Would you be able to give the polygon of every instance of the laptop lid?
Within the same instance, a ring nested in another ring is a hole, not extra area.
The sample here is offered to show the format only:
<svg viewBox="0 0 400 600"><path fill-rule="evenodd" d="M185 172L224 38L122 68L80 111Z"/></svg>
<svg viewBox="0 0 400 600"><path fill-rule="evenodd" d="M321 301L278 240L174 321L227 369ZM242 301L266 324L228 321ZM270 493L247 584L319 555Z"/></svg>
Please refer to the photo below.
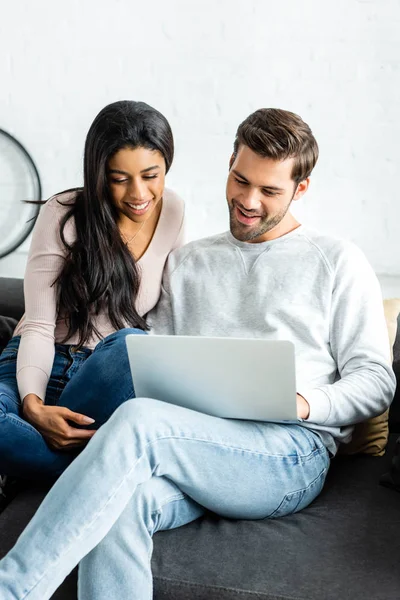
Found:
<svg viewBox="0 0 400 600"><path fill-rule="evenodd" d="M275 341L256 339L185 336L132 335L126 337L128 353L136 397L147 397L171 403L219 417L268 421L297 420L294 343L287 341Z"/></svg>

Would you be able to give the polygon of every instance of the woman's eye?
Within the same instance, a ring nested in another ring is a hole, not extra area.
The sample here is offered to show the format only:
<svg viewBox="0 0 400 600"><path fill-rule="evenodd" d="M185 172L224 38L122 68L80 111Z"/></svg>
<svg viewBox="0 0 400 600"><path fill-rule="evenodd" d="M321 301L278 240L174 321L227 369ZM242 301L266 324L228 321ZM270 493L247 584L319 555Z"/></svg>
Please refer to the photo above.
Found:
<svg viewBox="0 0 400 600"><path fill-rule="evenodd" d="M114 183L118 184L123 183L124 183L128 180L126 179L117 179L111 178L111 182Z"/></svg>

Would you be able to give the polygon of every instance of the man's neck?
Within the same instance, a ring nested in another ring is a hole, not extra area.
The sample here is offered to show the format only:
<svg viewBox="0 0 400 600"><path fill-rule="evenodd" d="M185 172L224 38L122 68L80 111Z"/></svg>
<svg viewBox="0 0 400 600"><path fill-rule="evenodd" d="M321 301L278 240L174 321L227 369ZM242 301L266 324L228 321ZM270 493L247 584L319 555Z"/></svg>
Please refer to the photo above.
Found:
<svg viewBox="0 0 400 600"><path fill-rule="evenodd" d="M301 224L297 221L291 213L287 213L282 221L272 229L261 236L252 240L248 242L253 244L260 243L273 240L283 236L298 228Z"/></svg>

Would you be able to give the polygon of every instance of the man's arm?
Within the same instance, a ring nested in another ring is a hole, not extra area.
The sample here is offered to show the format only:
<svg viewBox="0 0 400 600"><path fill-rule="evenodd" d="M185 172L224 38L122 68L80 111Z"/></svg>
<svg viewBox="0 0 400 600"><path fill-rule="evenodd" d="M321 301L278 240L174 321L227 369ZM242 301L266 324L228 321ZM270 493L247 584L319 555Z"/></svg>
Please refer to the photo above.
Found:
<svg viewBox="0 0 400 600"><path fill-rule="evenodd" d="M384 412L392 401L395 389L395 378L390 363L390 352L380 287L377 279L367 260L359 249L351 245L347 253L340 257L336 266L331 307L330 338L331 351L337 365L340 378L337 382L314 389L299 391L309 404L309 414L307 420L313 423L336 427L352 425Z"/></svg>

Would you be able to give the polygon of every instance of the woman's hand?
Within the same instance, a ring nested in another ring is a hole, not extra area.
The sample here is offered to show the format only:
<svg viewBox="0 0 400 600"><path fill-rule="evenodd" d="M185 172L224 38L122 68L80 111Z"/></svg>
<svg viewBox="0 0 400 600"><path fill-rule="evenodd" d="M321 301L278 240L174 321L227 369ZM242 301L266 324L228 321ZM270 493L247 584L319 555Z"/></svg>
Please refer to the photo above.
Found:
<svg viewBox="0 0 400 600"><path fill-rule="evenodd" d="M84 415L72 411L65 407L51 406L46 406L40 398L33 394L28 394L24 399L22 410L23 418L36 428L42 435L51 448L58 450L71 450L85 445L91 438L95 434L96 430L79 429L69 425L68 421L72 421L80 425L86 425L94 423L94 420Z"/></svg>

